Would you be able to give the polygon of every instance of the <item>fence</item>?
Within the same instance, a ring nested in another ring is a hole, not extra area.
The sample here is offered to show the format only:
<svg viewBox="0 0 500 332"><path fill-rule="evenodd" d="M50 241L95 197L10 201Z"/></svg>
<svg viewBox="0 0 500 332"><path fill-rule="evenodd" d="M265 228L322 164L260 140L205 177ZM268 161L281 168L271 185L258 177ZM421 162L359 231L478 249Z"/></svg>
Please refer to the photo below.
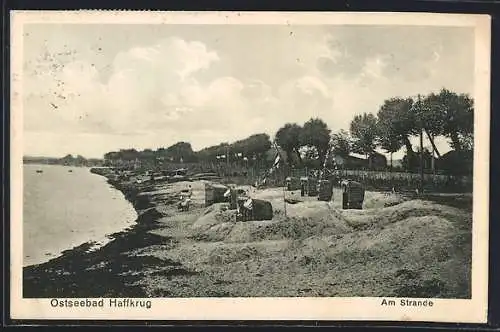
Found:
<svg viewBox="0 0 500 332"><path fill-rule="evenodd" d="M421 175L417 173L395 172L356 171L350 170L343 170L339 172L341 177L353 178L353 180L362 182L367 186L378 188L384 188L408 189L412 190L418 188L421 183ZM423 181L424 190L434 190L454 192L468 192L472 191L472 176L458 176L439 174L424 174Z"/></svg>
<svg viewBox="0 0 500 332"><path fill-rule="evenodd" d="M420 187L421 181L421 176L419 173L397 172L359 170L347 170L337 170L331 177L335 183L342 179L350 179L364 184L367 189L386 190L396 189L401 191L408 190L414 190ZM472 192L472 176L457 176L441 174L424 174L424 190L429 191L454 192ZM318 171L303 169L295 169L290 172L290 176L298 177L307 175L312 176L317 175Z"/></svg>
<svg viewBox="0 0 500 332"><path fill-rule="evenodd" d="M399 191L414 190L420 187L421 177L419 173L379 171L357 170L347 170L338 170L332 178L336 182L341 179L350 179L363 183L368 190L392 190L392 188ZM454 192L472 192L472 176L459 176L440 174L424 174L424 181L423 185L425 191ZM217 165L201 165L202 170L211 168L228 181L250 184L263 179L263 174L267 169L253 167L247 168L234 165ZM318 176L320 171L305 169L296 169L288 170L285 168L279 168L272 173L266 175L266 181L268 186L280 186L284 185L284 179L288 176L298 177L305 176Z"/></svg>

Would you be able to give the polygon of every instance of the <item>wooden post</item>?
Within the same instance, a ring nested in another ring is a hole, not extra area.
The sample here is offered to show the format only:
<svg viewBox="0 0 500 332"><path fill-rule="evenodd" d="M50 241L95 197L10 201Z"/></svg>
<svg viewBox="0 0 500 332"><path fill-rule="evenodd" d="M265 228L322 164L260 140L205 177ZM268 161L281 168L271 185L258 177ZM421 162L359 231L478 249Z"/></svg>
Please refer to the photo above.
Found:
<svg viewBox="0 0 500 332"><path fill-rule="evenodd" d="M237 208L237 204L238 196L235 188L230 188L230 209L233 210Z"/></svg>
<svg viewBox="0 0 500 332"><path fill-rule="evenodd" d="M286 218L287 216L287 209L286 202L285 197L286 199L285 195L286 191L285 193L285 186L283 186L283 195L284 209L284 213Z"/></svg>
<svg viewBox="0 0 500 332"><path fill-rule="evenodd" d="M431 163L431 167L433 175L435 175L435 150L436 150L433 145ZM430 136L432 142L433 140L434 136Z"/></svg>
<svg viewBox="0 0 500 332"><path fill-rule="evenodd" d="M424 184L424 167L423 138L423 132L424 128L423 127L422 119L419 119L420 129L420 180L420 190L419 194L423 194ZM420 95L418 95L418 99L417 104L418 102L418 107L421 107L421 99Z"/></svg>
<svg viewBox="0 0 500 332"><path fill-rule="evenodd" d="M423 194L424 186L424 167L423 148L423 132L421 129L420 134L420 194Z"/></svg>
<svg viewBox="0 0 500 332"><path fill-rule="evenodd" d="M393 173L393 152L390 152L390 181L391 191L393 191L394 187L394 183L393 176L392 171Z"/></svg>

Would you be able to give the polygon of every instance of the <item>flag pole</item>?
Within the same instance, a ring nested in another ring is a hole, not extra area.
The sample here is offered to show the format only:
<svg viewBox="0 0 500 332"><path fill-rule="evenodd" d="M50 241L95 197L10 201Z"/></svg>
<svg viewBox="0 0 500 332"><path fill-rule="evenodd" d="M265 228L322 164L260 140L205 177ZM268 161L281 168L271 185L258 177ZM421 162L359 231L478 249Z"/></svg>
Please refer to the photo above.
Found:
<svg viewBox="0 0 500 332"><path fill-rule="evenodd" d="M286 190L285 185L283 185L283 195L284 209L284 213L286 218L287 216L287 212L286 197L285 192L286 194L285 190L285 188Z"/></svg>

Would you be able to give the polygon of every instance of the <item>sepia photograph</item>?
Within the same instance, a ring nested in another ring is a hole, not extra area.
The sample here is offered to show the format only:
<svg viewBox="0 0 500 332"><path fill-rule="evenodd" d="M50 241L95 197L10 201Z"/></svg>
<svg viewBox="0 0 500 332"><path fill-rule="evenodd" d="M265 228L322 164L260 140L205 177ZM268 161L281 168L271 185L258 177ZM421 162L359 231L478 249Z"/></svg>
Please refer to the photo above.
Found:
<svg viewBox="0 0 500 332"><path fill-rule="evenodd" d="M146 317L154 310L156 317L248 318L250 307L257 318L289 318L277 306L303 306L289 311L299 318L474 321L486 320L487 292L490 17L478 15L416 14L251 13L55 12L32 11L11 14L12 122L12 278L13 310L21 317L102 317L115 313L119 318ZM245 313L223 299L245 302ZM363 299L369 299L372 309L362 310ZM344 300L350 313L341 314Z"/></svg>

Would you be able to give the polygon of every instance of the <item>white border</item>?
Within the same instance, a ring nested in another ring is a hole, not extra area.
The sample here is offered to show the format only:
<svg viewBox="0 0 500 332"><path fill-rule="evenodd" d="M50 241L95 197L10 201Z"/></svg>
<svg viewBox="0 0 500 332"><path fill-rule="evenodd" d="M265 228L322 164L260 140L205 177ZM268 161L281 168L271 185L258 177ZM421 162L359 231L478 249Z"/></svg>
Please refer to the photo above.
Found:
<svg viewBox="0 0 500 332"><path fill-rule="evenodd" d="M206 320L379 320L481 323L487 322L489 191L490 47L490 17L486 15L411 13L331 13L247 12L241 13L215 12L85 11L11 11L11 229L11 319L83 319ZM106 307L97 309L69 308L51 308L49 299L22 299L22 213L23 209L22 194L23 118L22 101L23 25L28 23L111 24L283 24L316 25L320 24L395 25L467 26L475 28L475 130L473 226L472 277L472 300L454 300L436 299L432 308L386 307L380 305L381 298L169 298L152 298L152 309L123 309Z"/></svg>

